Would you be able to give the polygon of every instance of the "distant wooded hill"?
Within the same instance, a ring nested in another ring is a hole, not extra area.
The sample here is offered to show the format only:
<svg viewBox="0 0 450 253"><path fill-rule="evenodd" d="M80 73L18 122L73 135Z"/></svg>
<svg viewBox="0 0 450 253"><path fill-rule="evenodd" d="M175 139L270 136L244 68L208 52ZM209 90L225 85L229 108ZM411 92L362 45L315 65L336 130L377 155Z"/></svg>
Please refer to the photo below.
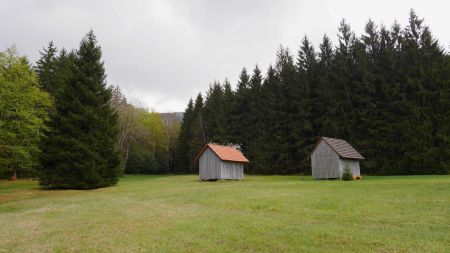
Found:
<svg viewBox="0 0 450 253"><path fill-rule="evenodd" d="M158 113L160 114L162 119L168 119L174 117L178 120L179 123L181 123L183 119L183 112L173 112L171 113Z"/></svg>

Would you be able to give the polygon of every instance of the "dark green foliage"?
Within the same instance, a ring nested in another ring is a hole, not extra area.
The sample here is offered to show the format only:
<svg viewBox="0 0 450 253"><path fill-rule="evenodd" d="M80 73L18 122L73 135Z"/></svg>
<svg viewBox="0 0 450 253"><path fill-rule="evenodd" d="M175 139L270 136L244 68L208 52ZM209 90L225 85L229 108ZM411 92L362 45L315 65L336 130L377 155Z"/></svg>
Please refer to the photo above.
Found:
<svg viewBox="0 0 450 253"><path fill-rule="evenodd" d="M141 145L133 145L131 148L125 169L125 173L130 174L156 174L161 173L161 168L163 167L161 163L161 159L154 159L149 151L145 146Z"/></svg>
<svg viewBox="0 0 450 253"><path fill-rule="evenodd" d="M196 173L198 169L197 165L193 161L197 154L206 143L206 123L204 120L204 109L203 96L199 93L194 103L191 99L186 110L181 124L181 128L177 151L177 160L179 165L176 172Z"/></svg>
<svg viewBox="0 0 450 253"><path fill-rule="evenodd" d="M54 73L56 72L57 64L56 65L57 57L57 50L52 41L50 41L48 47L43 49L43 52L41 52L41 57L36 63L36 74L38 75L39 81L41 88L53 94L55 83Z"/></svg>
<svg viewBox="0 0 450 253"><path fill-rule="evenodd" d="M116 184L121 173L120 168L120 157L116 147L118 133L117 122L117 116L110 103L112 93L110 88L106 87L104 68L101 59L101 51L91 30L81 42L79 50L68 55L63 53L55 62L69 62L63 70L67 70L65 82L59 83L58 92L53 93L56 108L50 115L49 130L42 142L40 185L51 188L65 188L88 189L108 186Z"/></svg>
<svg viewBox="0 0 450 253"><path fill-rule="evenodd" d="M229 114L230 120L231 130L231 143L241 144L245 148L249 138L250 124L249 116L250 118L249 101L249 93L250 77L247 72L247 71L244 67L240 74L238 82L236 91L230 105L231 109L230 116Z"/></svg>
<svg viewBox="0 0 450 253"><path fill-rule="evenodd" d="M217 82L212 85L207 93L206 102L203 109L203 117L204 123L205 133L209 133L208 134L207 138L213 142L222 143L220 142L225 142L226 130L226 120L225 109L225 102L224 91L220 83Z"/></svg>
<svg viewBox="0 0 450 253"><path fill-rule="evenodd" d="M352 173L349 168L345 168L342 175L342 180L346 181L350 181L353 180L353 176Z"/></svg>
<svg viewBox="0 0 450 253"><path fill-rule="evenodd" d="M176 167L177 171L175 172L186 172L191 170L192 166L191 148L190 147L192 139L193 112L194 106L192 99L188 102L188 106L185 111L183 116L183 120L181 123L181 129L178 141L177 150L176 155L177 153L177 162L178 166Z"/></svg>
<svg viewBox="0 0 450 253"><path fill-rule="evenodd" d="M189 173L198 173L198 166L194 163L194 159L203 146L207 143L206 123L204 119L204 105L203 96L199 93L196 99L193 110L192 117L192 128L190 129L192 138L189 143L189 154L188 152L189 158Z"/></svg>
<svg viewBox="0 0 450 253"><path fill-rule="evenodd" d="M306 36L302 41L296 60L287 49L281 46L277 53L275 65L269 67L265 77L261 76L260 70L256 67L251 77L245 68L241 71L235 91L230 91L229 83L212 85L206 95L203 109L196 112L197 120L186 128L191 127L190 133L196 132L198 136L182 139L186 143L190 143L191 160L201 144L211 142L239 144L251 162L246 169L246 173L272 174L310 173L309 153L320 136L328 136L347 140L367 158L362 164L362 172L368 174L447 174L450 170L450 75L449 56L417 15L411 10L409 25L403 29L395 22L391 28L378 27L369 19L362 36L357 37L344 19L338 27L338 43L335 48L326 34L316 51Z"/></svg>

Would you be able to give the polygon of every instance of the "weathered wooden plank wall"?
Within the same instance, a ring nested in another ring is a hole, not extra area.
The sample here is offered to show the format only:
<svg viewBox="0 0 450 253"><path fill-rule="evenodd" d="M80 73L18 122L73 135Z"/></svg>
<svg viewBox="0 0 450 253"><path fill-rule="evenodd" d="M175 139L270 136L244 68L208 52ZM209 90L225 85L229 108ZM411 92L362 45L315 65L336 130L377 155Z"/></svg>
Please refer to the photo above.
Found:
<svg viewBox="0 0 450 253"><path fill-rule="evenodd" d="M313 177L321 179L334 178L340 178L341 174L339 168L340 158L336 152L327 144L322 140L311 156L312 173Z"/></svg>
<svg viewBox="0 0 450 253"><path fill-rule="evenodd" d="M354 176L360 176L360 170L359 161L357 160L349 159L345 159L341 158L339 164L339 169L341 174L341 176L344 171L347 165L348 167Z"/></svg>
<svg viewBox="0 0 450 253"><path fill-rule="evenodd" d="M208 148L207 148L201 156L199 160L199 173L200 179L204 180L215 179L219 179L221 175L221 165L222 161L217 157L217 155Z"/></svg>
<svg viewBox="0 0 450 253"><path fill-rule="evenodd" d="M244 179L243 166L243 164L241 163L229 162L225 162L223 161L221 165L222 165L221 170L221 179L237 179L241 180Z"/></svg>

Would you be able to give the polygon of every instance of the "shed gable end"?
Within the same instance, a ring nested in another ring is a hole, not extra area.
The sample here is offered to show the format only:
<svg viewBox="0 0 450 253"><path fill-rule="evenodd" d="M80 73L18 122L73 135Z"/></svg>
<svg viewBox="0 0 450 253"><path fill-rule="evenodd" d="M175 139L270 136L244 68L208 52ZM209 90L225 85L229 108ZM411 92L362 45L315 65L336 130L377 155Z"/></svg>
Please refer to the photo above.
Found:
<svg viewBox="0 0 450 253"><path fill-rule="evenodd" d="M201 179L213 179L220 178L221 174L221 166L222 162L219 158L213 151L208 148L204 150L199 159L199 174Z"/></svg>
<svg viewBox="0 0 450 253"><path fill-rule="evenodd" d="M340 174L339 163L340 158L336 151L331 148L326 142L322 140L317 146L311 155L312 175L316 178L340 178Z"/></svg>

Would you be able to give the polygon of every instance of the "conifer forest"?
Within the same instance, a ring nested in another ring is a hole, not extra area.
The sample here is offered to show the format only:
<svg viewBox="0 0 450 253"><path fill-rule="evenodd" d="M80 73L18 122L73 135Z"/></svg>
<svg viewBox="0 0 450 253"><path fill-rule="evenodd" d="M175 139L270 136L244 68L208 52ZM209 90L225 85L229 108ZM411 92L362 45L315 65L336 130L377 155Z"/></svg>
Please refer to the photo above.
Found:
<svg viewBox="0 0 450 253"><path fill-rule="evenodd" d="M88 189L114 185L124 173L198 173L198 167L192 160L206 143L236 144L251 162L245 168L246 174L298 174L307 175L311 173L309 155L320 136L346 139L367 158L361 165L362 174L374 175L446 174L450 173L450 58L448 45L441 44L433 35L431 30L415 12L411 11L407 25L394 22L391 26L377 25L376 21L368 20L362 34L356 34L344 19L338 26L336 39L325 35L317 47L304 35L296 52L281 45L274 56L274 63L262 71L258 65L243 68L236 83L227 79L211 83L205 91L190 99L183 113L158 113L130 101L119 87L107 83L101 48L92 30L81 41L79 48L71 50L59 48L51 42L41 52L41 57L34 65L13 46L0 53L0 177L7 178L14 176L39 178L41 185L50 188L69 188Z"/></svg>
<svg viewBox="0 0 450 253"><path fill-rule="evenodd" d="M362 35L356 35L349 24L344 20L339 24L337 44L333 44L326 34L318 47L314 47L306 35L302 40L298 51L294 53L281 45L276 54L275 61L264 74L257 66L242 69L235 90L228 80L212 83L206 92L189 101L185 111L178 144L178 170L193 173L197 170L191 160L204 144L209 142L238 144L251 162L246 169L246 173L263 174L310 174L309 154L320 136L342 138L353 144L367 159L361 164L363 173L379 175L412 174L447 174L450 170L450 57L448 49L434 38L429 27L425 26L422 19L411 10L408 24L402 26L396 22L390 27L379 25L369 19Z"/></svg>

